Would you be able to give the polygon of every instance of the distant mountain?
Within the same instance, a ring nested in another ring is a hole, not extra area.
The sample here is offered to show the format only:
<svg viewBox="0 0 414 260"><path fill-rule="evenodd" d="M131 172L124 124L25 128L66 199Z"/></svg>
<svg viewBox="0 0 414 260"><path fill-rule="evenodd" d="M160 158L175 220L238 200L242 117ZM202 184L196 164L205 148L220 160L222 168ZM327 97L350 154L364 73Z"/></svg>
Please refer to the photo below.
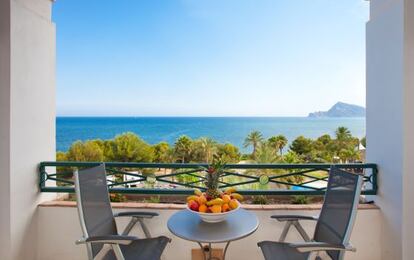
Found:
<svg viewBox="0 0 414 260"><path fill-rule="evenodd" d="M364 107L345 103L341 102L338 102L332 107L327 111L320 111L312 113L309 114L308 117L316 118L317 117L365 117L366 112Z"/></svg>

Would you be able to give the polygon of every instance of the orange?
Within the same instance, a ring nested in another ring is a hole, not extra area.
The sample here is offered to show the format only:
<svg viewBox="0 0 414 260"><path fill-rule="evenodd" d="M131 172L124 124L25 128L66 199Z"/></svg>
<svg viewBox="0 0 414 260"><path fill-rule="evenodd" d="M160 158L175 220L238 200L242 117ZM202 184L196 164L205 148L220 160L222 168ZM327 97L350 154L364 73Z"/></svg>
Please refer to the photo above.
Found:
<svg viewBox="0 0 414 260"><path fill-rule="evenodd" d="M199 212L206 213L208 208L207 207L205 204L201 204L199 207Z"/></svg>
<svg viewBox="0 0 414 260"><path fill-rule="evenodd" d="M205 204L207 201L206 197L203 195L202 195L198 197L197 200L200 205Z"/></svg>
<svg viewBox="0 0 414 260"><path fill-rule="evenodd" d="M222 198L224 202L225 203L229 203L231 199L232 198L228 195L223 195Z"/></svg>
<svg viewBox="0 0 414 260"><path fill-rule="evenodd" d="M225 212L230 211L230 208L228 204L226 203L222 205L222 212Z"/></svg>
<svg viewBox="0 0 414 260"><path fill-rule="evenodd" d="M221 213L221 205L214 205L210 207L211 212L214 213Z"/></svg>
<svg viewBox="0 0 414 260"><path fill-rule="evenodd" d="M230 208L232 209L236 209L238 206L238 201L236 199L232 199L229 203Z"/></svg>

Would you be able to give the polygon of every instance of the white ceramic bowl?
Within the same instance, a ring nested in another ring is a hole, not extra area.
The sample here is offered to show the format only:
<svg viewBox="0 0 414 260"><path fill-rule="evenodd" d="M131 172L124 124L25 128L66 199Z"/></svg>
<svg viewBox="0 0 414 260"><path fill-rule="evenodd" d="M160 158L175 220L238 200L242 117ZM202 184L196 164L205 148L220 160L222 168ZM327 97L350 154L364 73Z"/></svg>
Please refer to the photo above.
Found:
<svg viewBox="0 0 414 260"><path fill-rule="evenodd" d="M237 208L227 212L221 213L206 213L198 212L191 210L188 206L187 204L186 209L194 214L199 215L202 221L210 223L216 223L224 221L227 217L228 215L232 214L238 210L240 209L240 203L238 203L238 207Z"/></svg>

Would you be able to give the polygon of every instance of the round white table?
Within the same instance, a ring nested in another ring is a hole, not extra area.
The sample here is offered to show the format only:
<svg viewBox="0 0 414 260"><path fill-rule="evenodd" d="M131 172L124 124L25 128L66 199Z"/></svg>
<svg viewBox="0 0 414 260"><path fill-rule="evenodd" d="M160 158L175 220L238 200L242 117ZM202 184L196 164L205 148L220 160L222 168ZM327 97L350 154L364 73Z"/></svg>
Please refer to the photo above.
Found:
<svg viewBox="0 0 414 260"><path fill-rule="evenodd" d="M167 225L171 233L180 238L198 243L202 250L205 260L212 260L211 251L211 243L226 243L223 255L223 260L224 260L226 255L229 244L233 241L241 239L250 235L257 230L259 222L256 215L243 209L239 209L231 215L230 213L225 221L217 223L207 223L201 220L199 216L195 213L193 213L188 210L182 210L172 215L169 219ZM203 242L208 245L208 259L204 251Z"/></svg>

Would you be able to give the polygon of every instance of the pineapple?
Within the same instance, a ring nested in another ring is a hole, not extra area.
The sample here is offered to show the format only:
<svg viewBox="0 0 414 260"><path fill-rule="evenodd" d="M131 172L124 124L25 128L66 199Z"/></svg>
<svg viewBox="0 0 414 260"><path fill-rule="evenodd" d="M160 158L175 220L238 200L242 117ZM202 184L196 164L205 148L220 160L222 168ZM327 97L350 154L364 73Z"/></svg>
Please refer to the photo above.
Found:
<svg viewBox="0 0 414 260"><path fill-rule="evenodd" d="M221 193L219 189L219 180L224 171L225 165L221 159L214 158L216 159L214 161L213 159L213 164L205 171L207 172L205 184L207 189L206 191L206 195L208 199L214 199L220 197Z"/></svg>
<svg viewBox="0 0 414 260"><path fill-rule="evenodd" d="M216 171L212 170L209 169L211 169L210 167L207 171L206 181L205 184L207 188L206 193L207 197L211 199L214 199L219 197L220 196L220 192L218 189L219 175Z"/></svg>

